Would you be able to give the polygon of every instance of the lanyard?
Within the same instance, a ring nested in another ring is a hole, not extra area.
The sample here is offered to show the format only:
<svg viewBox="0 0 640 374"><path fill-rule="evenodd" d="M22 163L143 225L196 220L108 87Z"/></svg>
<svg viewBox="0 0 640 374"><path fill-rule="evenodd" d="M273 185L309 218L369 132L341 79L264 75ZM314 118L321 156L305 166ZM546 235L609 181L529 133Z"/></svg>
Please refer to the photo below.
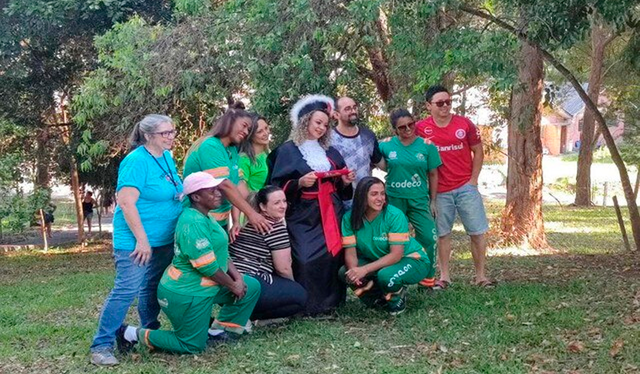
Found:
<svg viewBox="0 0 640 374"><path fill-rule="evenodd" d="M144 148L145 150L151 157L162 171L165 175L166 179L171 182L176 190L176 192L178 192L178 188L177 186L178 184L175 180L171 172L171 169L165 156L164 151L162 156L165 163L167 167L168 172L166 171L158 161L156 157L151 154L145 146Z"/></svg>

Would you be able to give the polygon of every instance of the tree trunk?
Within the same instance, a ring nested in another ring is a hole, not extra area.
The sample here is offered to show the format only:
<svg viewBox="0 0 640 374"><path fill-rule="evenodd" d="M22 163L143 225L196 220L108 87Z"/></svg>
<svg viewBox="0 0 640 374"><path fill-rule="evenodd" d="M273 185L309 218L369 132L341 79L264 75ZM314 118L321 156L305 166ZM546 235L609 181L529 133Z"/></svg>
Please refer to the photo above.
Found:
<svg viewBox="0 0 640 374"><path fill-rule="evenodd" d="M507 22L483 11L465 6L458 7L465 12L490 21L507 30L516 36L522 43L530 43L538 47L544 59L555 67L572 85L587 107L593 112L602 136L610 152L612 160L617 168L627 204L636 250L640 255L640 212L637 205L626 164L624 163L613 137L607 126L604 118L597 106L583 89L574 75L555 57L550 53L542 48L536 43L531 42L525 32L521 29L517 29Z"/></svg>
<svg viewBox="0 0 640 374"><path fill-rule="evenodd" d="M591 190L591 181L590 174L593 157L594 132L596 127L595 114L591 109L585 108L583 120L583 127L580 137L580 145L579 154L577 166L575 206L590 206L592 203ZM591 64L588 89L588 96L597 106L600 93L603 74L603 64L606 47L610 39L607 31L594 21L591 31L591 40L592 44L591 53Z"/></svg>
<svg viewBox="0 0 640 374"><path fill-rule="evenodd" d="M48 146L49 140L49 133L47 125L43 123L42 127L37 130L38 132L36 136L36 147L35 184L36 187L45 189L49 188L50 182L50 150Z"/></svg>
<svg viewBox="0 0 640 374"><path fill-rule="evenodd" d="M542 209L542 145L540 136L543 83L544 76L542 56L538 48L522 42L518 57L518 82L512 91L511 108L508 129L508 175L506 204L503 212L501 226L502 235L505 242L514 245L521 245L536 249L544 249L548 247L544 230L544 223Z"/></svg>
<svg viewBox="0 0 640 374"><path fill-rule="evenodd" d="M387 16L380 7L378 17L373 28L376 31L374 37L376 41L373 45L369 45L365 47L372 68L368 75L373 81L380 97L385 104L389 106L391 104L395 92L393 83L390 74L390 66L386 50L391 41L388 28L388 23Z"/></svg>
<svg viewBox="0 0 640 374"><path fill-rule="evenodd" d="M80 187L79 178L76 160L74 156L71 156L71 183L72 191L74 198L77 221L78 233L78 243L83 243L84 239L84 224L83 226L84 219L82 207L82 196L80 192Z"/></svg>

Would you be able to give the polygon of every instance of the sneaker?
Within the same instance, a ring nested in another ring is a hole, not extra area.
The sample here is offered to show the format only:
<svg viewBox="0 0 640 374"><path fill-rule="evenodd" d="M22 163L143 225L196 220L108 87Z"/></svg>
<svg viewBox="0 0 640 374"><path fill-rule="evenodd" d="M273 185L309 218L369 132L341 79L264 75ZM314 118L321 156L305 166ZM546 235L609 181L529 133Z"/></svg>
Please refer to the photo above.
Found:
<svg viewBox="0 0 640 374"><path fill-rule="evenodd" d="M123 354L126 354L131 352L137 342L136 341L132 342L128 341L124 336L125 331L129 325L123 323L116 332L116 343L118 351Z"/></svg>
<svg viewBox="0 0 640 374"><path fill-rule="evenodd" d="M115 356L114 356L112 351L104 350L106 351L102 351L92 352L90 361L93 365L105 367L109 367L114 366L119 364L119 362Z"/></svg>
<svg viewBox="0 0 640 374"><path fill-rule="evenodd" d="M213 347L224 344L234 344L238 341L240 336L239 334L231 333L225 331L219 334L215 335L209 335L207 343L208 346Z"/></svg>
<svg viewBox="0 0 640 374"><path fill-rule="evenodd" d="M391 315L396 316L402 313L406 310L406 290L403 286L398 292L390 294L389 293L390 297L387 303L387 309Z"/></svg>

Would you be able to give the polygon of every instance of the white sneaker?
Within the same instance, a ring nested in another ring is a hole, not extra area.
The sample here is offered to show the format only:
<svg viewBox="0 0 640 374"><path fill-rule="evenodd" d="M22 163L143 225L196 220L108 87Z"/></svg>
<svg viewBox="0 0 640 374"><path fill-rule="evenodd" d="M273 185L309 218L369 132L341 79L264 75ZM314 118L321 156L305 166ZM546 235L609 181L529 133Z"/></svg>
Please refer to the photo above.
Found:
<svg viewBox="0 0 640 374"><path fill-rule="evenodd" d="M120 363L117 359L113 354L113 352L109 351L100 351L91 353L91 358L90 362L95 365L100 366L108 367L117 365Z"/></svg>

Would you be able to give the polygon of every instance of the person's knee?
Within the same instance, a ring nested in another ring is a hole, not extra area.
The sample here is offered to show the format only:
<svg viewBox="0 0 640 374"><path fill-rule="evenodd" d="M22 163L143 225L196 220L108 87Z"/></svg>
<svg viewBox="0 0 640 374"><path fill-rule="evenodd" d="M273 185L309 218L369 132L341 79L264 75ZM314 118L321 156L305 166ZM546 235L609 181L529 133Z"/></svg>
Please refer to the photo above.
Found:
<svg viewBox="0 0 640 374"><path fill-rule="evenodd" d="M306 305L308 298L308 294L305 288L301 285L297 283L295 283L295 287L293 288L294 292L294 298L293 300L296 305L302 306Z"/></svg>
<svg viewBox="0 0 640 374"><path fill-rule="evenodd" d="M347 269L345 265L341 266L338 272L338 276L341 281L345 283L346 283L346 273Z"/></svg>
<svg viewBox="0 0 640 374"><path fill-rule="evenodd" d="M259 281L254 278L250 276L244 275L243 277L244 281L247 286L247 290L245 296L245 298L252 299L256 299L260 296L261 290L261 286Z"/></svg>

